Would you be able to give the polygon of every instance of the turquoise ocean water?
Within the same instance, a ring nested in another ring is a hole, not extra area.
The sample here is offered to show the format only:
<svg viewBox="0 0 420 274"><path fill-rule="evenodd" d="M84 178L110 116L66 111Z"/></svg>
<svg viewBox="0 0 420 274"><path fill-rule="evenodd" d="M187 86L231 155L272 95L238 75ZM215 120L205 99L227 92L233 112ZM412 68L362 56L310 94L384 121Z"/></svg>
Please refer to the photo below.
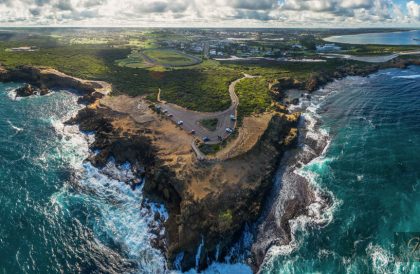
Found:
<svg viewBox="0 0 420 274"><path fill-rule="evenodd" d="M0 263L0 273L137 273L139 269L152 273L158 273L164 269L165 262L159 251L150 247L149 240L148 224L152 222L153 215L142 206L141 188L135 191L123 183L132 174L122 167L118 168L110 162L105 173L83 162L89 152L88 143L92 136L88 134L81 134L76 127L64 126L63 122L81 108L75 95L65 91L59 91L43 97L37 96L16 100L13 93L18 84L0 84Z"/></svg>
<svg viewBox="0 0 420 274"><path fill-rule="evenodd" d="M0 273L164 273L165 265L163 256L148 244L151 236L147 228L153 221L153 214L142 205L144 201L140 188L134 191L122 183L133 174L125 167L116 167L111 161L106 170L98 170L83 161L89 153L88 144L92 136L78 132L77 128L64 126L63 122L79 109L76 96L65 91L55 92L50 96L14 99L13 90L18 84L0 84ZM420 273L419 263L396 263L392 250L394 232L420 231L420 66L403 70L392 69L379 72L367 78L355 77L334 82L313 96L304 115L308 119L316 118L321 124L321 129L329 135L330 143L324 154L299 170L317 187L332 194L334 203L328 213L331 218L323 227L303 226L295 232L296 247L285 253L271 252L263 267L262 273ZM249 273L249 268L239 264L231 265L213 264L206 273ZM157 210L159 206L150 204L151 208Z"/></svg>
<svg viewBox="0 0 420 274"><path fill-rule="evenodd" d="M315 117L320 121L322 131L327 132L330 138L330 143L323 155L302 168L298 171L310 179L316 186L332 194L334 198L334 204L329 210L332 218L322 227L303 226L295 231L296 247L290 252L275 252L266 262L263 273L420 273L420 263L402 263L397 261L393 252L394 242L394 232L420 232L420 67L411 67L405 70L395 69L381 71L366 78L354 77L332 83L318 93L322 99L318 101L316 94L304 115L307 119Z"/></svg>

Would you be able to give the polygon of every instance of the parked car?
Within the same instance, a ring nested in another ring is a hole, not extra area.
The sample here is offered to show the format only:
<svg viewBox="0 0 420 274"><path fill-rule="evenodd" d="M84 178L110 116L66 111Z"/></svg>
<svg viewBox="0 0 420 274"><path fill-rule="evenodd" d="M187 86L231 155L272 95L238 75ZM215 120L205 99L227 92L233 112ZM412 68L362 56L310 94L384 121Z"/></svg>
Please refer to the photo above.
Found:
<svg viewBox="0 0 420 274"><path fill-rule="evenodd" d="M236 119L235 115L231 114L230 117L231 120L233 121L237 120Z"/></svg>
<svg viewBox="0 0 420 274"><path fill-rule="evenodd" d="M195 130L191 130L191 132L190 133L194 135L196 132Z"/></svg>
<svg viewBox="0 0 420 274"><path fill-rule="evenodd" d="M210 138L208 137L203 137L203 141L206 142L210 141Z"/></svg>
<svg viewBox="0 0 420 274"><path fill-rule="evenodd" d="M176 123L179 125L183 125L185 123L181 120Z"/></svg>
<svg viewBox="0 0 420 274"><path fill-rule="evenodd" d="M167 114L168 117L173 117L173 114L169 114L171 113Z"/></svg>
<svg viewBox="0 0 420 274"><path fill-rule="evenodd" d="M226 132L231 133L233 133L233 129L229 128L226 128Z"/></svg>

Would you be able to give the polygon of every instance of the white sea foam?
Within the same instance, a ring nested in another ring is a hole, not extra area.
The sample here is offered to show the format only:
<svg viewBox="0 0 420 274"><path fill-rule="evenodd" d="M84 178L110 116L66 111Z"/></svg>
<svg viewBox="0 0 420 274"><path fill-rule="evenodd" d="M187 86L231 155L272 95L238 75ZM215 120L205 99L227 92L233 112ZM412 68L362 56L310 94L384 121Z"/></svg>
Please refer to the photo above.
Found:
<svg viewBox="0 0 420 274"><path fill-rule="evenodd" d="M239 263L234 264L220 263L212 263L208 268L200 272L199 273L204 274L251 274L253 273L250 267L247 265ZM195 269L192 269L188 271L183 273L184 274L198 274L198 273ZM173 274L180 274L183 272L175 271L171 271L168 273Z"/></svg>
<svg viewBox="0 0 420 274"><path fill-rule="evenodd" d="M114 241L120 245L130 259L136 260L139 265L139 270L143 273L162 273L166 266L166 262L164 257L161 252L151 246L151 240L154 236L149 230L151 224L155 225L154 216L154 212L143 206L145 203L142 193L142 188L140 187L134 190L124 182L113 179L108 176L109 172L105 172L94 167L89 163L84 163L85 170L81 176L80 184L94 192L94 197L97 208L101 211L101 219L98 224L94 229L98 235L104 233ZM113 173L118 167L110 163L105 169L111 169ZM154 208L159 208L155 204Z"/></svg>
<svg viewBox="0 0 420 274"><path fill-rule="evenodd" d="M8 124L17 132L23 131L23 128L16 127L10 120L7 120Z"/></svg>
<svg viewBox="0 0 420 274"><path fill-rule="evenodd" d="M285 173L287 177L282 180L294 180L287 175L291 173L305 178L312 187L314 198L312 202L306 209L307 213L289 221L291 240L288 244L272 245L268 250L264 259L263 266L271 265L278 256L285 256L291 254L303 244L304 237L295 237L299 232L306 231L307 227L314 225L318 227L326 226L332 222L334 212L342 203L329 191L325 189L319 183L319 175L328 173L329 163L336 160L335 158L325 157L331 142L328 130L319 126L319 122L321 117L318 112L327 97L340 91L340 86L337 86L337 81L314 93L310 102L303 111L302 117L305 123L301 129L300 145L301 149L301 156L296 157L299 163L294 167L290 167L290 171ZM287 181L283 181L279 199L284 199L293 198L294 193L293 189L295 186ZM277 219L280 220L283 210L281 206L276 210ZM318 156L307 162L308 155L316 155L321 148L322 150ZM327 204L325 200L325 193L331 198L333 204ZM346 82L355 80L346 78ZM289 259L287 263L292 262Z"/></svg>
<svg viewBox="0 0 420 274"><path fill-rule="evenodd" d="M93 135L87 135L80 133L77 125L66 125L63 123L76 114L79 108L77 108L66 116L60 119L55 117L51 117L50 121L59 139L60 144L57 149L58 149L58 154L48 154L52 157L61 157L67 162L75 169L78 170L82 169L82 165L83 161L89 154L89 144L93 142Z"/></svg>
<svg viewBox="0 0 420 274"><path fill-rule="evenodd" d="M420 78L420 75L408 75L406 76L395 76L391 78L395 79L393 78L406 79L415 79Z"/></svg>
<svg viewBox="0 0 420 274"><path fill-rule="evenodd" d="M18 100L22 99L20 97L16 97L16 89L12 88L7 88L6 91L8 97L12 100Z"/></svg>
<svg viewBox="0 0 420 274"><path fill-rule="evenodd" d="M370 259L372 264L373 268L372 270L377 273L386 273L389 266L395 262L392 254L384 249L378 245L373 245L375 244L370 243L366 249L366 252Z"/></svg>
<svg viewBox="0 0 420 274"><path fill-rule="evenodd" d="M198 269L201 255L202 249L204 246L204 238L202 237L201 241L198 247L195 258L196 268L197 269Z"/></svg>
<svg viewBox="0 0 420 274"><path fill-rule="evenodd" d="M63 188L61 193L52 196L51 202L60 206L61 210L65 210L65 204L60 204L64 197L70 197L74 195L79 195L85 198L85 202L90 204L99 211L100 218L92 220L92 227L98 245L104 245L102 239L104 235L120 246L121 249L128 258L137 262L139 273L163 273L167 270L165 256L150 244L152 239L163 235L164 231L161 221L155 219L155 214L159 213L160 219L167 220L168 214L163 205L150 202L144 199L142 185L134 190L126 183L135 178L129 163L125 163L118 167L112 158L103 169L99 169L84 161L91 152L88 145L94 141L94 134L84 134L79 131L78 126L65 125L64 122L76 113L81 108L77 108L71 113L62 119L51 118L51 122L60 140L60 152L57 154L76 170L76 182L79 193L75 194L67 192L67 188ZM159 231L159 235L154 234L151 229Z"/></svg>

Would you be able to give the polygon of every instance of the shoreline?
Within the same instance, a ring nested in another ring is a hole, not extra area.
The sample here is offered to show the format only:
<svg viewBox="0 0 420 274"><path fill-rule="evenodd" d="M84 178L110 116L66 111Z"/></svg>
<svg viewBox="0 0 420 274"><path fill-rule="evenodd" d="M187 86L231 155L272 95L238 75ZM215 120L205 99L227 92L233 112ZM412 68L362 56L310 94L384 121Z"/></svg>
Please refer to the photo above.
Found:
<svg viewBox="0 0 420 274"><path fill-rule="evenodd" d="M90 95L95 92L96 92L96 89L91 86L89 86L89 83L87 86L83 86L80 82L76 83L78 82L76 80L80 80L81 79L73 78L74 81L76 81L76 82L73 82L71 81L67 83L72 83L74 84L77 90L77 87L84 89L87 89L84 91L87 93L84 95ZM345 76L340 76L341 78L332 78L334 77L329 78L327 82L319 81L318 80L317 85L320 85L316 88L319 88L328 83L336 79L341 79L343 77L347 77ZM19 74L19 73L15 75L21 75L19 76L25 75L29 77L28 79L33 80L34 80L33 75L31 74ZM97 98L94 102L86 107L86 110L90 106L94 108L96 108L95 103L99 98ZM384 69L381 67L377 68L376 69L376 70L369 73L367 72L362 72L367 74L368 75L375 72L376 72L381 69ZM411 64L404 63L403 61L403 63L399 63L393 64L397 66L404 65L406 66ZM50 79L46 82L49 83L53 83L53 80ZM276 168L281 168L281 166L277 165ZM172 262L167 262L168 265L172 264L170 263ZM40 80L35 78L36 82ZM54 80L58 80L60 78L57 76L58 78ZM0 79L2 79L1 74L0 75ZM93 88L94 91L93 92L91 88ZM95 112L91 112L92 115ZM89 161L92 159L86 159ZM85 91L88 90L90 90L90 94L89 91L88 91ZM386 67L384 68L388 68L390 67ZM367 75L363 75L361 76L365 76ZM68 76L66 77L71 77L69 76ZM1 73L1 69L0 71Z"/></svg>

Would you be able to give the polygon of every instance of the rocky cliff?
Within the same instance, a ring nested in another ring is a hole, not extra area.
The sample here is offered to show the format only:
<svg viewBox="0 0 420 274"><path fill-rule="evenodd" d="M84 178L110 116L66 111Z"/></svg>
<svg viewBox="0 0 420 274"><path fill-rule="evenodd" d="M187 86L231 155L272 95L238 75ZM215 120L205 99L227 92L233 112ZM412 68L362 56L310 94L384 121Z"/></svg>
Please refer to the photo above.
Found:
<svg viewBox="0 0 420 274"><path fill-rule="evenodd" d="M172 143L163 144L172 131L185 134L171 124L159 119L141 125L132 120L125 114L100 105L100 107L84 109L68 123L79 124L81 130L96 131L96 139L91 147L101 151L89 160L97 166L103 166L111 155L120 163L130 161L139 177L145 178L144 192L149 198L164 202L169 212L169 218L165 224L166 238L159 238L153 243L159 248L165 251L171 269L178 254L184 254L179 264L184 271L197 266L200 270L207 266L208 262L224 256L232 244L241 234L245 224L253 222L259 216L266 193L269 189L280 158L285 149L294 144L297 136L296 125L300 114L288 115L279 113L273 116L266 131L252 149L243 155L224 161L198 161L189 147L191 137L186 134L182 139L189 140L182 144ZM180 146L169 153L166 146ZM159 131L155 129L163 127L167 130Z"/></svg>
<svg viewBox="0 0 420 274"><path fill-rule="evenodd" d="M164 202L169 212L169 218L165 224L165 236L157 235L154 244L166 254L170 268L174 267L173 263L177 257L181 270L187 270L193 267L205 268L209 262L223 257L231 246L240 236L246 224L254 222L261 212L266 195L270 190L275 172L284 151L296 142L299 113L291 114L277 113L273 115L264 133L249 151L223 161L198 161L191 149L192 136L177 127L151 110L145 101L139 101L123 96L110 98L104 96L110 88L106 83L86 81L68 76L47 68L22 67L7 71L0 67L0 81L23 81L38 88L71 88L80 92L88 106L79 112L77 116L69 121L70 124L78 124L81 130L95 132L95 141L91 146L99 152L88 159L98 167L105 165L110 157L114 157L117 163L131 162L138 179L129 183L134 185L144 182L144 191L148 198ZM280 92L287 88L296 87L311 90L325 82L334 79L334 75L322 78L317 77L301 83L292 79L282 79L276 87ZM288 220L300 212L300 208L294 208L297 203L290 203L288 214L282 217L282 223L287 224ZM364 73L375 71L378 67L362 71L348 69L345 73L338 70L336 77L342 77L347 73ZM390 64L394 66L408 65L406 61ZM252 263L258 267L262 254ZM288 231L285 224L283 230Z"/></svg>
<svg viewBox="0 0 420 274"><path fill-rule="evenodd" d="M47 94L49 89L70 89L82 95L81 100L85 100L88 104L99 98L101 98L106 94L111 91L111 87L108 83L97 81L89 81L69 76L58 71L47 67L20 66L10 69L6 69L0 66L0 82L26 82L25 86L17 90L17 95L22 97L36 94L43 95Z"/></svg>

